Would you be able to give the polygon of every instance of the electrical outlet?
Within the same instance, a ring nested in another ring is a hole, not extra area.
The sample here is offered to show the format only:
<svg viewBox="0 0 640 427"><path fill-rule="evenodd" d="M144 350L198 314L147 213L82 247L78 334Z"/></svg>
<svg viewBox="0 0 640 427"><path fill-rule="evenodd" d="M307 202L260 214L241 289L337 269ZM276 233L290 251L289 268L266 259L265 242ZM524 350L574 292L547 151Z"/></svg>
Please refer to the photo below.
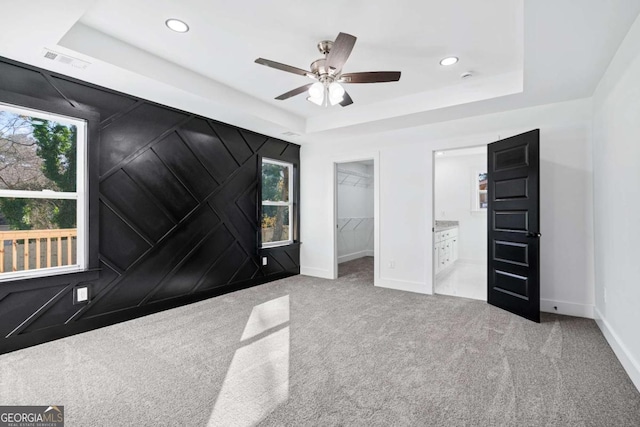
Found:
<svg viewBox="0 0 640 427"><path fill-rule="evenodd" d="M395 261L389 261L388 265L390 269L394 269L395 267Z"/></svg>
<svg viewBox="0 0 640 427"><path fill-rule="evenodd" d="M265 266L266 266L268 262L268 258L266 257L262 257L262 265Z"/></svg>
<svg viewBox="0 0 640 427"><path fill-rule="evenodd" d="M85 285L81 285L83 286L78 286L74 288L74 304L83 304L88 302L89 300L89 287Z"/></svg>

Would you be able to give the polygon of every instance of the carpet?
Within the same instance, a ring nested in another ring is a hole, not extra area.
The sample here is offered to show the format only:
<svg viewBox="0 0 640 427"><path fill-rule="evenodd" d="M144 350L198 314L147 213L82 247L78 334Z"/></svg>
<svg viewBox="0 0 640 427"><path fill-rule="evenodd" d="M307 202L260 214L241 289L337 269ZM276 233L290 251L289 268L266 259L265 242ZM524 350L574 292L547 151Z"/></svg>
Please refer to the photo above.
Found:
<svg viewBox="0 0 640 427"><path fill-rule="evenodd" d="M261 425L268 426L337 425L372 426L407 425L442 426L640 426L640 397L593 320L544 313L538 325L479 301L445 296L430 296L373 287L373 259L364 258L340 265L340 278L334 281L296 276L0 356L0 405L65 405L66 426L228 426Z"/></svg>

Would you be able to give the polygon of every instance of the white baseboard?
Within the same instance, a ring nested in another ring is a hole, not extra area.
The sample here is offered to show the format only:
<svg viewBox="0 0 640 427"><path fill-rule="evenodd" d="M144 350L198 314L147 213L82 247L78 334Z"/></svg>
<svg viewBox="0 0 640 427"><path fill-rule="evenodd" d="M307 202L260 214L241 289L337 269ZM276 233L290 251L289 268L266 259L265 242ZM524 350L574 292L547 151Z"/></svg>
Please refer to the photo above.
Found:
<svg viewBox="0 0 640 427"><path fill-rule="evenodd" d="M422 282L417 282L394 279L384 278L380 278L376 280L375 286L398 290L431 295L432 293L426 284Z"/></svg>
<svg viewBox="0 0 640 427"><path fill-rule="evenodd" d="M611 347L636 388L640 391L640 362L633 356L597 308L594 309L596 322L610 346Z"/></svg>
<svg viewBox="0 0 640 427"><path fill-rule="evenodd" d="M339 264L345 262L365 257L370 256L374 256L374 251L372 250L362 250L364 251L355 252L351 254L343 255L338 257L338 262Z"/></svg>
<svg viewBox="0 0 640 427"><path fill-rule="evenodd" d="M588 305L560 301L541 299L540 302L540 311L549 313L553 313L578 317L593 319L594 317L594 305Z"/></svg>
<svg viewBox="0 0 640 427"><path fill-rule="evenodd" d="M321 269L317 268L301 266L300 269L300 274L304 275L309 276L333 280L334 278L331 271L325 269Z"/></svg>

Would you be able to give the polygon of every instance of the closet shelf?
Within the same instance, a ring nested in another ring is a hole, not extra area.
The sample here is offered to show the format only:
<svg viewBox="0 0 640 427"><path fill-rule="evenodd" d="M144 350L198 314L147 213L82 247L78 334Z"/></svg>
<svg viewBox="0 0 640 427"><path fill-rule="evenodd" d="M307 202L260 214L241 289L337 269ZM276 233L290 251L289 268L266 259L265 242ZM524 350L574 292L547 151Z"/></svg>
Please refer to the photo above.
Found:
<svg viewBox="0 0 640 427"><path fill-rule="evenodd" d="M347 231L352 231L358 229L361 225L365 226L373 223L374 217L342 217L338 219L338 232Z"/></svg>
<svg viewBox="0 0 640 427"><path fill-rule="evenodd" d="M338 185L355 186L368 188L373 182L373 178L371 175L345 169L339 168L337 170Z"/></svg>

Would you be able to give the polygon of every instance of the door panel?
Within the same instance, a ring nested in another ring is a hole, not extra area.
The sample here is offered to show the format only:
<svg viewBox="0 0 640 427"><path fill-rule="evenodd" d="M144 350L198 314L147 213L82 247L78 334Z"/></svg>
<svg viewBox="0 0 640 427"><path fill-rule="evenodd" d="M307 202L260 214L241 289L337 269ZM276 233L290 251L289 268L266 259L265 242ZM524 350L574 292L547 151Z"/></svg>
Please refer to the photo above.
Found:
<svg viewBox="0 0 640 427"><path fill-rule="evenodd" d="M539 322L539 138L539 130L535 130L493 143L488 145L488 303L514 313L533 321Z"/></svg>
<svg viewBox="0 0 640 427"><path fill-rule="evenodd" d="M508 210L510 211L497 212L493 211L494 224L493 227L496 231L520 233L524 233L528 231L528 226L529 218L528 211L518 211Z"/></svg>
<svg viewBox="0 0 640 427"><path fill-rule="evenodd" d="M520 198L527 198L527 186L528 188L527 178L520 178L518 179L514 179L503 181L496 181L494 185L495 193L495 200L502 200Z"/></svg>
<svg viewBox="0 0 640 427"><path fill-rule="evenodd" d="M494 241L494 258L495 260L523 266L529 266L528 257L528 245L514 242Z"/></svg>

